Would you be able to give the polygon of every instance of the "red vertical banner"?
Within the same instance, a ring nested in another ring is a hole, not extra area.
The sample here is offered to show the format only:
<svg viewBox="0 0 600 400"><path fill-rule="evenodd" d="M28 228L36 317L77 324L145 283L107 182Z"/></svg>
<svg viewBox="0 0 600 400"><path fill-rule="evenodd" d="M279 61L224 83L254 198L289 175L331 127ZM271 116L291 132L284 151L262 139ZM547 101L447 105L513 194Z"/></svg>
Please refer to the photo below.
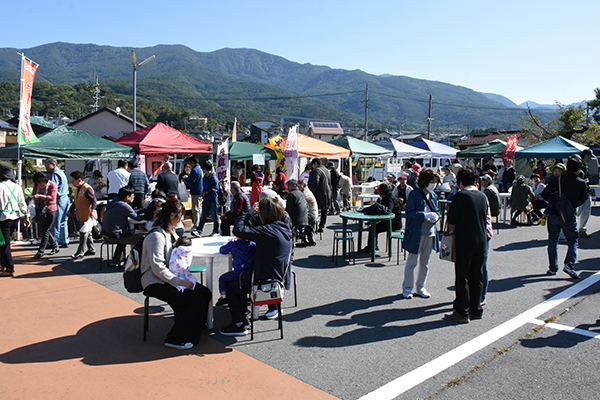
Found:
<svg viewBox="0 0 600 400"><path fill-rule="evenodd" d="M514 160L517 143L517 136L512 136L507 139L507 144L503 153L502 156L503 163L506 169L508 159Z"/></svg>
<svg viewBox="0 0 600 400"><path fill-rule="evenodd" d="M30 122L30 116L32 92L34 80L38 65L24 56L22 54L21 78L20 99L19 122L18 130L19 136L19 143L22 145L39 142L39 140L32 130Z"/></svg>

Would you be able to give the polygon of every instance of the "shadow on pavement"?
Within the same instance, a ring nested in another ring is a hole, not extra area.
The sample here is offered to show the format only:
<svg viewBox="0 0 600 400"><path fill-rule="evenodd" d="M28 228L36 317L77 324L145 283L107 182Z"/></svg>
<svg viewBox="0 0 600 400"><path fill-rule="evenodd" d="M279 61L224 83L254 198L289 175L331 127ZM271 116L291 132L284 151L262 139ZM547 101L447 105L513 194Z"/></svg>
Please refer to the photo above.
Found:
<svg viewBox="0 0 600 400"><path fill-rule="evenodd" d="M123 364L146 362L181 356L227 353L233 351L219 342L203 337L200 344L190 350L184 351L166 348L162 342L167 330L172 322L160 316L150 316L150 329L147 343L142 340L143 322L139 316L125 316L97 321L85 326L73 335L56 338L20 347L0 355L0 362L8 364L45 363L71 359L80 359L84 364L93 366Z"/></svg>
<svg viewBox="0 0 600 400"><path fill-rule="evenodd" d="M534 240L520 242L510 243L499 247L493 250L497 252L502 252L518 250L525 250L530 249L536 247L546 247L548 244L547 240L542 240L532 239Z"/></svg>
<svg viewBox="0 0 600 400"><path fill-rule="evenodd" d="M528 348L542 348L546 347L563 348L571 348L579 344L592 339L591 337L581 335L563 331L558 331L555 335L547 337L541 337L529 339L525 339L521 341L521 346Z"/></svg>

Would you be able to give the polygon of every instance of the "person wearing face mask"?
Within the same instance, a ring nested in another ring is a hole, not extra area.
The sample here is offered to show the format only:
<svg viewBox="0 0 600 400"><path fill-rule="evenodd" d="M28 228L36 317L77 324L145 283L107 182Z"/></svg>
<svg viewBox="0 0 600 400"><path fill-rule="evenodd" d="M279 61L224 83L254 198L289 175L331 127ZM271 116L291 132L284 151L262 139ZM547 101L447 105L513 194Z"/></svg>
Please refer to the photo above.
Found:
<svg viewBox="0 0 600 400"><path fill-rule="evenodd" d="M425 169L419 173L417 188L410 192L407 200L406 211L406 228L402 247L409 253L405 266L402 297L410 300L413 296L413 290L415 286L414 273L418 266L415 295L428 299L430 295L425 288L428 272L428 264L432 250L439 251L439 242L436 222L440 219L436 193L433 192L440 179L439 175L431 169Z"/></svg>

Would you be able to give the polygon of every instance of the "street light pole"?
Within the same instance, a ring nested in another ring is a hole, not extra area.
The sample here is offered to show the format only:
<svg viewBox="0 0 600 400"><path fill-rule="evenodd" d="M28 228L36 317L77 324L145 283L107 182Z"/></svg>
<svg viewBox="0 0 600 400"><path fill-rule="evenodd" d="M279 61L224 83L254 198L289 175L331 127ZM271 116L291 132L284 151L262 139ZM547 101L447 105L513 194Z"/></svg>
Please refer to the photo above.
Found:
<svg viewBox="0 0 600 400"><path fill-rule="evenodd" d="M133 127L133 131L137 130L137 118L136 114L137 106L136 92L137 82L136 83L137 75L137 69L148 62L155 58L155 54L138 64L137 62L135 50L131 50L131 59L133 67Z"/></svg>

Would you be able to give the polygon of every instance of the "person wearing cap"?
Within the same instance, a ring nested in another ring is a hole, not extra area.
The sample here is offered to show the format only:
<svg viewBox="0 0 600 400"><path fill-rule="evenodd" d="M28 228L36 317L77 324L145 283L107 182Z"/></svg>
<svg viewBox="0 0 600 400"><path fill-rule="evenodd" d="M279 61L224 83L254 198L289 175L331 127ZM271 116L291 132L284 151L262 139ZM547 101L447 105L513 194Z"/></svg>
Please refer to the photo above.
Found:
<svg viewBox="0 0 600 400"><path fill-rule="evenodd" d="M418 178L421 171L421 166L418 164L413 164L409 170L408 171L410 174L407 181L410 186L414 188L417 187Z"/></svg>
<svg viewBox="0 0 600 400"><path fill-rule="evenodd" d="M546 209L547 215L549 270L548 268L547 274L552 275L556 275L559 269L558 262L558 244L560 231L562 230L566 237L568 249L565 259L563 271L573 278L578 280L579 276L575 271L574 267L577 260L577 249L579 236L577 230L577 223L575 210L585 202L588 194L587 184L578 175L583 165L581 158L570 158L567 163L567 172L557 179L553 179L541 193L541 197L555 205ZM556 200L559 193L568 199L573 208L573 221L563 221L559 215L556 205Z"/></svg>
<svg viewBox="0 0 600 400"><path fill-rule="evenodd" d="M586 182L588 189L588 195L586 201L577 209L578 223L578 227L579 237L584 238L591 238L587 233L587 223L589 219L591 212L591 192L589 186L589 170L588 165L592 158L592 154L591 150L587 149L582 152L580 156L583 164L582 169L580 173L580 177Z"/></svg>
<svg viewBox="0 0 600 400"><path fill-rule="evenodd" d="M1 266L0 277L13 277L15 271L11 251L11 237L13 232L17 226L19 219L23 219L25 228L29 228L30 224L28 209L21 186L16 184L14 180L14 170L12 165L4 162L0 164L0 231L3 237L4 244L0 244L0 264Z"/></svg>
<svg viewBox="0 0 600 400"><path fill-rule="evenodd" d="M330 173L331 195L331 200L330 213L333 214L333 213L338 214L340 213L340 205L338 200L340 185L340 174L336 169L334 163L330 161L327 165L327 169L329 169Z"/></svg>
<svg viewBox="0 0 600 400"><path fill-rule="evenodd" d="M103 176L100 170L95 170L93 173L92 177L86 178L84 182L90 186L93 189L96 199L99 200L102 198L102 193L101 191L105 186L102 180Z"/></svg>

